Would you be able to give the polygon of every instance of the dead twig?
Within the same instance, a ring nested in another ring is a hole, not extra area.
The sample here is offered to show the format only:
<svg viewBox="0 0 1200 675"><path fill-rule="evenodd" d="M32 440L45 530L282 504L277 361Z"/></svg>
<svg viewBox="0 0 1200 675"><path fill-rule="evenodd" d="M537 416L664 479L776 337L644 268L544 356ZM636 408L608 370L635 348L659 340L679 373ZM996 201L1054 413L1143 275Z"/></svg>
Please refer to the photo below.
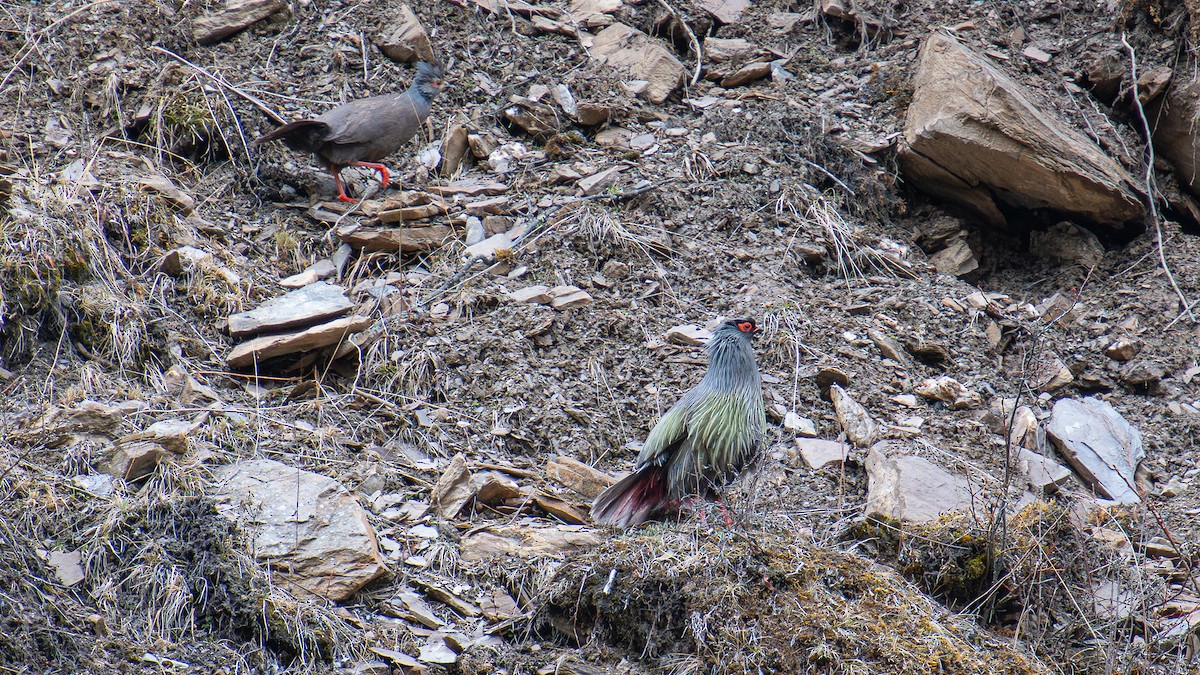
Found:
<svg viewBox="0 0 1200 675"><path fill-rule="evenodd" d="M1166 275L1171 286L1178 297L1188 317L1195 323L1197 318L1191 311L1192 305L1181 290L1167 262L1165 255L1161 219L1158 209L1156 196L1158 192L1154 182L1154 168L1155 158L1150 125L1137 91L1137 63L1135 51L1123 32L1121 41L1129 53L1132 89L1131 98L1141 123L1146 145L1143 177L1149 214L1155 229L1156 241L1160 264Z"/></svg>
<svg viewBox="0 0 1200 675"><path fill-rule="evenodd" d="M150 49L168 56L188 67L197 73L203 75L219 86L232 92L252 104L278 124L283 124L287 121L267 105L260 99L246 92L219 76L166 49L156 46L151 46Z"/></svg>
<svg viewBox="0 0 1200 675"><path fill-rule="evenodd" d="M617 194L601 193L585 196L551 208L541 217L536 225L547 223L553 215L566 206L600 200L610 201L618 203L626 201L659 188L672 181L668 180L661 183L652 183ZM477 273L468 279L463 279L478 262L485 261L482 257L476 256L469 259L443 284L416 303L416 307L424 307L430 305L434 299L441 296L455 287L461 282L465 283L482 272ZM514 245L514 251L519 250L528 243L536 239L535 233L537 228L532 226Z"/></svg>
<svg viewBox="0 0 1200 675"><path fill-rule="evenodd" d="M694 33L679 13L674 9L664 0L658 0L659 4L673 17L686 33L689 39L696 57L696 62L692 78L691 77L690 86L695 87L700 78L703 61L703 52L700 43Z"/></svg>

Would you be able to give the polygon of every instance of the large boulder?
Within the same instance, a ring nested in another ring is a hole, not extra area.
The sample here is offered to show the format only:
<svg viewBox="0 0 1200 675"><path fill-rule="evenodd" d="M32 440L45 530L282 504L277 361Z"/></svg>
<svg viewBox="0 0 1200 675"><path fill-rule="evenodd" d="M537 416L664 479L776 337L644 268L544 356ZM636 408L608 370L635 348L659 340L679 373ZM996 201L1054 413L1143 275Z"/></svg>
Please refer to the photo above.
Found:
<svg viewBox="0 0 1200 675"><path fill-rule="evenodd" d="M335 480L271 460L261 459L243 461L215 469L216 490L213 496L220 513L240 524L250 535L256 560L270 564L277 578L299 588L336 602L347 599L370 582L387 574L374 531L364 510L349 491Z"/></svg>
<svg viewBox="0 0 1200 675"><path fill-rule="evenodd" d="M972 210L987 223L998 226L1007 224L999 203L1034 209L1051 209L1091 223L1118 228L1144 217L1145 209L1134 178L1092 142L1032 103L1021 86L987 60L947 35L935 34L928 38L921 49L914 82L914 95L907 113L900 159L907 181L923 191Z"/></svg>

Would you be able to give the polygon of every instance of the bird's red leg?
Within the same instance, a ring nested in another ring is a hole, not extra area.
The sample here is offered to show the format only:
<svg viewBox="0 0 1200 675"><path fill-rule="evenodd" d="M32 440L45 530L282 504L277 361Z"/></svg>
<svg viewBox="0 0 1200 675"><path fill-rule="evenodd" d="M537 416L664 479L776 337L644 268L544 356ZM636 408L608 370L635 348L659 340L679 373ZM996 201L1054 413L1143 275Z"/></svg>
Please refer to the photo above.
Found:
<svg viewBox="0 0 1200 675"><path fill-rule="evenodd" d="M347 195L342 181L340 177L340 170L331 170L338 192L337 199L343 202L354 202L355 200Z"/></svg>
<svg viewBox="0 0 1200 675"><path fill-rule="evenodd" d="M723 517L726 525L729 529L734 526L734 522L720 497L717 497L716 502Z"/></svg>
<svg viewBox="0 0 1200 675"><path fill-rule="evenodd" d="M351 162L351 166L359 166L373 169L379 172L381 185L382 188L387 188L390 181L390 172L383 164L370 162Z"/></svg>

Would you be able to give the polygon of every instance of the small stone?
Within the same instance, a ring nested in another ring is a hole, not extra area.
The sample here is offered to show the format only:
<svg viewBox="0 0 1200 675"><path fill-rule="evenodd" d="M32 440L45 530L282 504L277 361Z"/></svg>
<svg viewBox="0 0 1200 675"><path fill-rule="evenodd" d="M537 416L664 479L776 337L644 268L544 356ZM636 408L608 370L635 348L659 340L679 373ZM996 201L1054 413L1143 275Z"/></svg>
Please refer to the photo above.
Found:
<svg viewBox="0 0 1200 675"><path fill-rule="evenodd" d="M219 10L192 19L192 33L195 40L202 45L215 43L241 31L253 24L267 18L277 12L287 11L288 5L287 0L227 0Z"/></svg>
<svg viewBox="0 0 1200 675"><path fill-rule="evenodd" d="M195 200L164 176L156 174L142 178L139 182L140 187L143 191L155 193L162 197L167 203L184 215L193 213L195 205Z"/></svg>
<svg viewBox="0 0 1200 675"><path fill-rule="evenodd" d="M72 478L72 482L81 489L94 496L102 499L106 499L112 496L115 490L112 476L105 474L95 474L93 475L86 475L76 476Z"/></svg>
<svg viewBox="0 0 1200 675"><path fill-rule="evenodd" d="M840 465L847 459L850 449L848 445L841 442L812 438L796 438L797 448L802 458L809 468L818 470L830 465Z"/></svg>
<svg viewBox="0 0 1200 675"><path fill-rule="evenodd" d="M703 327L696 324L681 324L670 329L665 333L665 338L668 343L686 346L703 346L712 336L711 332Z"/></svg>
<svg viewBox="0 0 1200 675"><path fill-rule="evenodd" d="M1119 361L1128 361L1137 355L1141 348L1141 341L1134 339L1122 337L1115 340L1105 348L1105 355L1112 359Z"/></svg>
<svg viewBox="0 0 1200 675"><path fill-rule="evenodd" d="M550 292L550 287L543 285L534 285L506 294L511 299L518 302L543 305L548 304L552 301L553 297Z"/></svg>
<svg viewBox="0 0 1200 675"><path fill-rule="evenodd" d="M478 243L467 247L466 254L469 258L480 258L488 262L494 261L499 256L511 252L514 244L508 233L499 233L489 237Z"/></svg>
<svg viewBox="0 0 1200 675"><path fill-rule="evenodd" d="M560 311L584 306L592 302L592 297L586 292L574 286L566 285L554 287L549 292L551 297L550 306L554 309Z"/></svg>
<svg viewBox="0 0 1200 675"><path fill-rule="evenodd" d="M556 456L547 463L546 474L548 478L580 494L589 499L595 498L604 490L616 482L615 478L587 464L566 456Z"/></svg>
<svg viewBox="0 0 1200 675"><path fill-rule="evenodd" d="M55 575L63 586L71 587L83 581L86 577L82 564L82 552L78 550L71 552L53 552L48 555L48 563L54 568Z"/></svg>
<svg viewBox="0 0 1200 675"><path fill-rule="evenodd" d="M970 390L956 380L948 376L923 380L913 389L916 393L928 399L937 400L949 403L952 409L975 409L982 406L982 397L977 393Z"/></svg>
<svg viewBox="0 0 1200 675"><path fill-rule="evenodd" d="M631 147L632 132L627 129L619 127L609 127L596 133L594 140L597 146L605 148L628 149Z"/></svg>
<svg viewBox="0 0 1200 675"><path fill-rule="evenodd" d="M479 217L472 215L467 218L467 222L466 235L464 240L464 244L469 247L473 246L483 241L488 237L483 223Z"/></svg>
<svg viewBox="0 0 1200 675"><path fill-rule="evenodd" d="M432 629L438 629L445 625L445 622L438 618L431 608L418 593L410 588L399 591L393 598L386 601L383 608L387 614L415 622Z"/></svg>
<svg viewBox="0 0 1200 675"><path fill-rule="evenodd" d="M496 471L487 471L473 476L474 489L476 493L476 500L480 503L491 505L501 504L507 500L516 498L521 496L520 487L512 480Z"/></svg>
<svg viewBox="0 0 1200 675"><path fill-rule="evenodd" d="M881 354L886 358L901 364L908 364L908 359L905 353L899 344L881 332L876 330L868 330L868 336L880 351Z"/></svg>
<svg viewBox="0 0 1200 675"><path fill-rule="evenodd" d="M919 401L915 395L911 394L902 394L894 397L891 400L897 404L912 408L920 407Z"/></svg>
<svg viewBox="0 0 1200 675"><path fill-rule="evenodd" d="M872 444L876 435L876 424L867 411L837 384L832 384L830 388L830 395L839 423L851 442L860 447L866 447Z"/></svg>
<svg viewBox="0 0 1200 675"><path fill-rule="evenodd" d="M623 169L621 166L615 166L578 180L577 185L582 190L584 195L593 195L599 193L613 185Z"/></svg>
<svg viewBox="0 0 1200 675"><path fill-rule="evenodd" d="M826 399L830 397L829 391L832 385L837 385L843 388L850 385L850 378L846 373L837 368L828 366L819 368L815 377L817 385L822 397Z"/></svg>
<svg viewBox="0 0 1200 675"><path fill-rule="evenodd" d="M734 73L722 79L720 84L722 88L729 89L741 86L764 78L771 74L771 62L755 62L744 65Z"/></svg>
<svg viewBox="0 0 1200 675"><path fill-rule="evenodd" d="M475 494L466 460L462 453L458 453L453 458L433 488L431 503L438 510L439 514L448 519L454 519Z"/></svg>
<svg viewBox="0 0 1200 675"><path fill-rule="evenodd" d="M336 273L336 269L332 260L328 259L322 259L309 266L303 271L297 274L280 280L279 284L285 288L301 288L332 276Z"/></svg>
<svg viewBox="0 0 1200 675"><path fill-rule="evenodd" d="M392 28L376 41L376 45L390 59L398 63L412 63L418 61L434 61L434 55L428 34L416 15L407 4L401 3L396 16L391 19Z"/></svg>
<svg viewBox="0 0 1200 675"><path fill-rule="evenodd" d="M480 605L484 618L495 623L520 616L522 612L514 599L503 588L497 588L484 597Z"/></svg>
<svg viewBox="0 0 1200 675"><path fill-rule="evenodd" d="M1049 63L1052 58L1052 55L1043 50L1031 45L1031 46L1025 48L1022 52L1024 56L1030 59L1044 64Z"/></svg>
<svg viewBox="0 0 1200 675"><path fill-rule="evenodd" d="M446 645L443 640L437 638L437 642L432 642L421 647L417 659L423 662L444 665L453 664L457 662L458 657L456 653Z"/></svg>
<svg viewBox="0 0 1200 675"><path fill-rule="evenodd" d="M614 259L610 259L601 267L601 273L607 278L617 280L625 279L629 272L629 268L627 264L621 261Z"/></svg>
<svg viewBox="0 0 1200 675"><path fill-rule="evenodd" d="M1173 476L1160 490L1160 494L1163 498L1170 499L1182 495L1187 491L1188 485L1178 476Z"/></svg>
<svg viewBox="0 0 1200 675"><path fill-rule="evenodd" d="M134 481L145 476L154 471L162 457L167 456L167 449L158 443L150 441L137 441L117 444L114 452L107 462L102 465L102 470L114 478L122 479L126 481Z"/></svg>
<svg viewBox="0 0 1200 675"><path fill-rule="evenodd" d="M1042 455L1022 447L1016 451L1020 469L1027 479L1033 491L1037 494L1047 495L1057 492L1061 486L1067 482L1073 474L1070 470L1058 463Z"/></svg>

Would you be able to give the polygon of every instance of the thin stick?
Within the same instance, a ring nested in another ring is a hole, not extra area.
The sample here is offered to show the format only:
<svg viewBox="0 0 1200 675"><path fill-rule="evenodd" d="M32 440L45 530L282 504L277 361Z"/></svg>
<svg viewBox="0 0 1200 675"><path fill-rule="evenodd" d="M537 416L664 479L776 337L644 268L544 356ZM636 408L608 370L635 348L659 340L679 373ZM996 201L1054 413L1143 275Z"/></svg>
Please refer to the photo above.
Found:
<svg viewBox="0 0 1200 675"><path fill-rule="evenodd" d="M656 189L672 181L668 180L661 183L654 183L617 194L600 193L579 198L552 208L540 218L539 224L546 222L553 215L566 206L597 200L610 200L616 202L626 201ZM479 261L484 261L483 257L475 256L466 261L446 282L416 303L417 307L428 306L435 298L439 297L457 285ZM525 234L514 246L514 250L520 250L531 238L534 233L534 228L529 228ZM481 271L471 277L467 281L484 272Z"/></svg>
<svg viewBox="0 0 1200 675"><path fill-rule="evenodd" d="M681 15L677 12L664 0L657 0L660 4L678 23L681 26L688 36L696 56L696 62L693 75L690 84L693 88L697 84L700 78L703 61L703 52L700 43L691 29Z"/></svg>
<svg viewBox="0 0 1200 675"><path fill-rule="evenodd" d="M153 45L150 49L166 55L189 67L198 73L203 75L221 87L231 91L252 104L278 124L283 124L287 121L258 98L242 90L218 75L212 73L206 69L193 63L186 59L166 49Z"/></svg>
<svg viewBox="0 0 1200 675"><path fill-rule="evenodd" d="M1191 311L1191 304L1179 287L1175 278L1168 265L1165 255L1161 219L1158 212L1153 174L1155 157L1150 125L1137 92L1137 65L1135 52L1123 32L1121 42L1129 53L1131 69L1132 100L1142 124L1146 147L1144 170L1144 178L1150 217L1153 221L1156 234L1156 242L1161 266L1189 318L1195 323L1197 319Z"/></svg>

